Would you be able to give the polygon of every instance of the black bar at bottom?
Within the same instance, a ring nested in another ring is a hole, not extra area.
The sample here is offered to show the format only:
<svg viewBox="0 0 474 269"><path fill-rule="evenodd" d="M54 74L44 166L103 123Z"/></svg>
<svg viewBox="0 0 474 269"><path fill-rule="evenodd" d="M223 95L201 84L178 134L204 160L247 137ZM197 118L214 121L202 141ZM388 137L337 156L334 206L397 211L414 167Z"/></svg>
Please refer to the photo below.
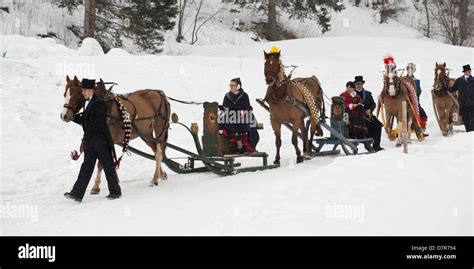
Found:
<svg viewBox="0 0 474 269"><path fill-rule="evenodd" d="M460 265L465 265L458 268L473 268L473 237L10 237L0 237L0 268L4 269L19 265L24 266L49 265L56 266L68 264L151 264L191 263L196 264L246 264L250 263L269 264L293 264L297 263L318 264L376 264L397 265L401 268L419 268L425 265L431 267L456 268ZM55 246L54 262L49 262L47 256L40 259L31 256L19 258L21 248L25 250L27 246Z"/></svg>

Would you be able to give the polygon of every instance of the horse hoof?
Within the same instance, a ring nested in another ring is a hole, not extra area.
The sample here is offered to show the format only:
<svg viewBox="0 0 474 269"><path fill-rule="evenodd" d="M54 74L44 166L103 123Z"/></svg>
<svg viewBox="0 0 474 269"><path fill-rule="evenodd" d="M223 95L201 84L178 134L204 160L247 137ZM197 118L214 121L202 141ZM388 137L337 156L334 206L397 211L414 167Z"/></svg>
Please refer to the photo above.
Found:
<svg viewBox="0 0 474 269"><path fill-rule="evenodd" d="M301 156L298 156L297 159L297 163L302 163L304 160L305 159Z"/></svg>
<svg viewBox="0 0 474 269"><path fill-rule="evenodd" d="M280 165L280 161L278 160L276 160L272 163L275 165Z"/></svg>
<svg viewBox="0 0 474 269"><path fill-rule="evenodd" d="M167 180L168 179L168 175L165 173L163 173L163 175L161 177L162 180Z"/></svg>
<svg viewBox="0 0 474 269"><path fill-rule="evenodd" d="M401 147L402 144L400 143L398 143L397 142L396 147Z"/></svg>
<svg viewBox="0 0 474 269"><path fill-rule="evenodd" d="M157 181L151 181L149 185L151 187L160 185L159 184L159 182Z"/></svg>
<svg viewBox="0 0 474 269"><path fill-rule="evenodd" d="M91 195L95 195L100 193L100 189L92 189L90 192Z"/></svg>

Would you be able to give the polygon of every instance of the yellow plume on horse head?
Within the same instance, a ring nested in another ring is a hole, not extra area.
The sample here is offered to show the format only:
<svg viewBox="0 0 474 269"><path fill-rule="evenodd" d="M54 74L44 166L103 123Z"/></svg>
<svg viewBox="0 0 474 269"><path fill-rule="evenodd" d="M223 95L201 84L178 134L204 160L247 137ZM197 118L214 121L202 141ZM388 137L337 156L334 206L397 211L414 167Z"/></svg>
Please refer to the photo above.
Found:
<svg viewBox="0 0 474 269"><path fill-rule="evenodd" d="M271 54L276 53L280 53L281 50L277 47L276 46L272 46L271 51L270 49L270 53L273 53Z"/></svg>

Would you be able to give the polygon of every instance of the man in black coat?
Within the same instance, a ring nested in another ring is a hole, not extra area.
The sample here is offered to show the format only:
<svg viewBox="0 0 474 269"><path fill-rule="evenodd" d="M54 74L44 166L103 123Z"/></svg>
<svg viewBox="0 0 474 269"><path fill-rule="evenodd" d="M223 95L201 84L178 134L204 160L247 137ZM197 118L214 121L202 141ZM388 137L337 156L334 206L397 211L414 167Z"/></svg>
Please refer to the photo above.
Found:
<svg viewBox="0 0 474 269"><path fill-rule="evenodd" d="M364 85L365 81L364 82L363 76L356 76L354 82L356 86L355 90L362 102L363 107L359 107L362 109L367 120L368 137L373 138L374 140L373 149L376 151L384 150L380 145L381 135L383 124L372 114L376 107L376 104L372 96L371 92L364 89Z"/></svg>
<svg viewBox="0 0 474 269"><path fill-rule="evenodd" d="M463 66L463 71L464 75L458 78L453 86L446 90L453 92L457 90L459 91L458 103L459 103L459 112L463 118L464 123L466 132L474 131L474 78L472 77L470 65Z"/></svg>
<svg viewBox="0 0 474 269"><path fill-rule="evenodd" d="M257 123L252 111L253 109L250 103L248 94L243 90L240 78L236 78L231 80L229 85L230 89L226 94L224 98L223 103L220 109L225 111L229 116L221 118L226 119L233 119L229 114L240 115L241 119L248 119L248 121L232 122L221 122L220 127L232 133L244 134L248 134L248 138L250 143L251 148L247 150L254 152L259 141L259 135L257 129ZM239 148L243 145L238 142Z"/></svg>
<svg viewBox="0 0 474 269"><path fill-rule="evenodd" d="M73 121L82 125L84 132L83 140L84 150L84 161L81 167L78 178L73 187L72 191L64 194L66 198L81 202L85 194L86 189L90 181L97 159L100 161L103 166L108 184L108 188L110 193L106 198L111 199L116 199L121 197L121 189L118 183L118 179L112 155L113 143L107 124L107 109L106 102L100 99L94 94L95 80L83 79L81 83L82 93L86 100L85 108L83 113L75 115Z"/></svg>

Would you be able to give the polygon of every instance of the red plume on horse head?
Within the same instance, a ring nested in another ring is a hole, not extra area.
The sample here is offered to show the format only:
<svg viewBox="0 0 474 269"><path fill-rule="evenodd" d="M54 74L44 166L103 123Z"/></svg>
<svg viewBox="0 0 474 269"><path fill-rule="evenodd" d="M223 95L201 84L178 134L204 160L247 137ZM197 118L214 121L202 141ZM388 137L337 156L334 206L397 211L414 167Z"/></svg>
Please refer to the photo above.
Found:
<svg viewBox="0 0 474 269"><path fill-rule="evenodd" d="M392 56L388 55L389 56L385 56L384 59L384 64L390 64L394 62L394 58Z"/></svg>

